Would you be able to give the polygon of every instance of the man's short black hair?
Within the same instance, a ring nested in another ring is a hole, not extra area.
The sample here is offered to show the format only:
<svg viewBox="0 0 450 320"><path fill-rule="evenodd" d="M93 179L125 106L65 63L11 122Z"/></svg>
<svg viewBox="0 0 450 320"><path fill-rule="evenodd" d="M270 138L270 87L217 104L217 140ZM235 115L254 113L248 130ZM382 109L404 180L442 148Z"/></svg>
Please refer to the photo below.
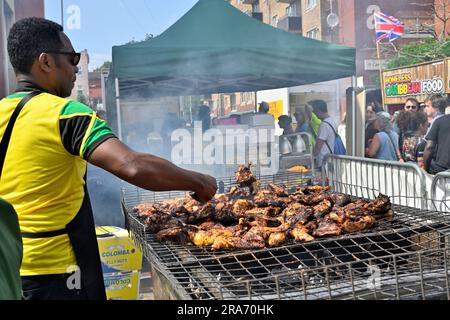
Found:
<svg viewBox="0 0 450 320"><path fill-rule="evenodd" d="M313 112L316 113L316 111L319 111L323 113L327 113L328 111L327 105L325 101L321 100L313 100L308 102L308 104L313 108Z"/></svg>
<svg viewBox="0 0 450 320"><path fill-rule="evenodd" d="M426 102L430 101L434 109L438 109L441 113L445 113L447 106L447 97L443 96L445 95L438 94L435 94L428 96L425 101Z"/></svg>
<svg viewBox="0 0 450 320"><path fill-rule="evenodd" d="M15 72L27 75L30 73L33 62L40 54L44 52L61 50L63 46L60 36L60 34L63 30L62 26L54 22L42 18L32 17L17 21L12 27L9 33L7 47L10 60Z"/></svg>

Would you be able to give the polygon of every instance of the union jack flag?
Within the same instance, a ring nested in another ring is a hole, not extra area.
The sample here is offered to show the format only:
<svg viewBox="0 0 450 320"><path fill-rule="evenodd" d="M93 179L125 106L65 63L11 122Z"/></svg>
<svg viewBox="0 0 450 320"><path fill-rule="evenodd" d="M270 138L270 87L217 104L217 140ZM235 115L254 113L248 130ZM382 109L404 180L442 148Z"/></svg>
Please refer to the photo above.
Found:
<svg viewBox="0 0 450 320"><path fill-rule="evenodd" d="M396 39L401 37L404 33L404 24L396 18L392 16L388 16L381 12L375 12L374 15L375 26L376 36L377 43L383 39L389 39L390 42Z"/></svg>

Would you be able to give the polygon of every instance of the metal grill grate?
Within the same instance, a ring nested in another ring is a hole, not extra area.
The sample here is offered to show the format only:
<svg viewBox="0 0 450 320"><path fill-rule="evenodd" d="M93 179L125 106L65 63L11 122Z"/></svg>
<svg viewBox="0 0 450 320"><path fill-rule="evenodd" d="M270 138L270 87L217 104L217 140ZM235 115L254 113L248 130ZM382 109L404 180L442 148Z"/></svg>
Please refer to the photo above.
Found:
<svg viewBox="0 0 450 320"><path fill-rule="evenodd" d="M250 251L224 252L215 252L195 246L156 241L154 237L129 209L136 204L164 200L186 194L182 193L156 193L136 189L124 191L123 206L133 235L142 248L146 257L151 261L157 273L168 279L169 290L176 291L176 296L189 299L409 299L449 297L448 274L448 258L450 215L442 213L394 205L395 218L391 221L379 220L374 228L361 233L344 235L339 237L318 239L309 243L289 242L283 247ZM284 183L290 189L310 181L297 173L286 173L278 176L259 177L263 185L269 182ZM225 188L233 184L233 178L223 181Z"/></svg>

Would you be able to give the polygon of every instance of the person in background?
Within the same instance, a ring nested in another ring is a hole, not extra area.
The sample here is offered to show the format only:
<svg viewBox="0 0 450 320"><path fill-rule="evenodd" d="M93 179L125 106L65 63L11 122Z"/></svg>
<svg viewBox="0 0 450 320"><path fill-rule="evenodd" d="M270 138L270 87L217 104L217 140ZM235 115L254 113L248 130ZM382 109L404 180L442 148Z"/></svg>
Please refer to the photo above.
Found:
<svg viewBox="0 0 450 320"><path fill-rule="evenodd" d="M443 115L434 121L425 138L427 141L424 154L424 167L427 172L431 174L436 174L440 172L450 170L450 115Z"/></svg>
<svg viewBox="0 0 450 320"><path fill-rule="evenodd" d="M377 132L371 140L368 148L366 148L366 157L378 159L382 160L397 161L400 155L398 149L398 136L396 132L392 130L392 126L389 118L382 113L378 113L374 122L374 128Z"/></svg>
<svg viewBox="0 0 450 320"><path fill-rule="evenodd" d="M283 129L283 131L282 135L287 135L295 133L291 125L292 121L291 117L286 115L281 115L278 120L278 124L281 129Z"/></svg>
<svg viewBox="0 0 450 320"><path fill-rule="evenodd" d="M197 116L197 120L202 122L202 131L204 132L210 129L211 125L211 118L210 111L210 107L206 105L201 105L198 110Z"/></svg>
<svg viewBox="0 0 450 320"><path fill-rule="evenodd" d="M435 121L444 115L447 105L447 98L442 95L429 95L424 102L425 104L425 108L424 110L427 116L428 116L429 124L428 134L430 132L431 128Z"/></svg>
<svg viewBox="0 0 450 320"><path fill-rule="evenodd" d="M414 113L418 112L420 108L420 104L418 100L412 97L405 100L404 110L399 112L399 111L395 112L393 120L393 129L399 136L399 144L400 152L402 147L404 139L404 136L406 132L401 129L398 124L398 116L399 116L401 112L407 112ZM403 155L399 160L404 161Z"/></svg>
<svg viewBox="0 0 450 320"><path fill-rule="evenodd" d="M404 162L412 162L417 163L419 167L424 168L423 156L426 144L426 140L424 138L425 133L427 132L428 124L427 116L422 112L414 112L402 111L398 116L397 120L399 128L403 135L403 139L400 145L399 145L401 156Z"/></svg>
<svg viewBox="0 0 450 320"><path fill-rule="evenodd" d="M382 112L383 110L378 102L374 101L373 102L369 102L366 107L365 131L365 148L368 148L371 140L378 131L376 130L374 126L374 121L375 123L377 113Z"/></svg>
<svg viewBox="0 0 450 320"><path fill-rule="evenodd" d="M10 204L0 197L0 300L20 300L22 296L22 285L20 275L20 268L22 257L23 247L18 218L16 212L11 204Z"/></svg>
<svg viewBox="0 0 450 320"><path fill-rule="evenodd" d="M259 106L259 108L258 113L267 114L268 114L270 107L268 103L264 101L262 101Z"/></svg>
<svg viewBox="0 0 450 320"><path fill-rule="evenodd" d="M109 172L123 180L144 189L155 191L181 190L194 192L194 197L201 202L209 201L217 191L216 180L211 176L179 168L168 161L152 155L134 151L121 142L102 119L98 119L94 111L82 103L68 99L74 86L81 54L76 52L61 25L46 19L33 17L17 21L10 30L7 43L9 58L16 74L17 86L16 92L0 101L0 139L8 137L5 130L15 110L20 112L11 135L1 177L0 196L13 206L17 213L23 244L23 256L20 273L22 279L23 299L28 300L105 300L106 296L93 215L86 184L87 162ZM16 107L26 103L21 111ZM71 285L75 278L78 285Z"/></svg>
<svg viewBox="0 0 450 320"><path fill-rule="evenodd" d="M322 100L313 100L308 102L308 105L312 107L313 112L321 121L318 131L316 143L313 150L313 155L316 159L317 168L320 169L322 165L324 157L329 154L333 154L337 129L337 125L328 113L328 108L326 102Z"/></svg>
<svg viewBox="0 0 450 320"><path fill-rule="evenodd" d="M317 138L319 128L321 121L316 114L313 113L313 108L309 105L300 105L295 107L294 116L297 122L297 127L295 132L306 132L310 134L311 138L311 143L314 148Z"/></svg>

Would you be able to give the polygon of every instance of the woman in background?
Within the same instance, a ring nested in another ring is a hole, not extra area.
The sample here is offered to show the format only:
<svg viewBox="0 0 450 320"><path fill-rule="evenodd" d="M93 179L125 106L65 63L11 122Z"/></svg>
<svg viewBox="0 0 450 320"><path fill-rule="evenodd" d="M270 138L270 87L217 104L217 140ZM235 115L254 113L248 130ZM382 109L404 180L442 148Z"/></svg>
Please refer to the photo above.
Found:
<svg viewBox="0 0 450 320"><path fill-rule="evenodd" d="M413 112L401 111L398 116L397 123L403 135L403 141L400 147L401 156L405 162L413 162L418 164L420 168L424 168L423 155L426 144L424 137L427 131L428 125L428 119L426 114L422 112Z"/></svg>
<svg viewBox="0 0 450 320"><path fill-rule="evenodd" d="M322 121L312 112L312 107L308 105L300 105L295 107L295 111L294 116L297 122L297 127L295 132L306 132L310 134L311 138L311 143L314 148L318 132L319 127Z"/></svg>
<svg viewBox="0 0 450 320"><path fill-rule="evenodd" d="M373 102L369 102L366 107L365 133L365 148L369 148L370 141L378 131L376 130L374 126L374 121L375 123L377 113L382 112L383 110L378 102L374 101Z"/></svg>
<svg viewBox="0 0 450 320"><path fill-rule="evenodd" d="M398 142L398 134L392 130L392 126L389 118L384 115L380 113L379 115L378 113L374 122L374 128L377 132L370 141L369 146L366 150L366 157L373 158L383 160L396 161L399 159Z"/></svg>

